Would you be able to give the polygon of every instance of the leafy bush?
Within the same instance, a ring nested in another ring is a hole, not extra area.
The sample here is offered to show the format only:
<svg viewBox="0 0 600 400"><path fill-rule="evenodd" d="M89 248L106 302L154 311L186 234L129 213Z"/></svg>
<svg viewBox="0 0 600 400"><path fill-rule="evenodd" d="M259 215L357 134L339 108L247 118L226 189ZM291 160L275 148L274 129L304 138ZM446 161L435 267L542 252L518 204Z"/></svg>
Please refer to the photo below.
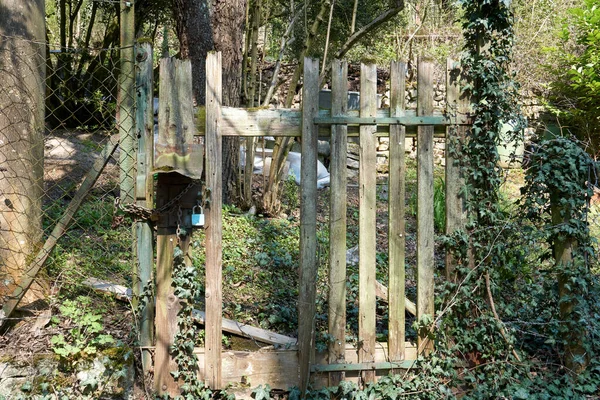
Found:
<svg viewBox="0 0 600 400"><path fill-rule="evenodd" d="M570 14L560 34L561 47L556 50L555 55L559 62L558 67L553 70L555 80L551 84L551 97L548 105L551 110L561 121L561 125L566 127L581 140L591 145L591 152L596 155L600 149L600 103L597 96L600 91L600 9L596 0L584 0L581 7L571 9Z"/></svg>

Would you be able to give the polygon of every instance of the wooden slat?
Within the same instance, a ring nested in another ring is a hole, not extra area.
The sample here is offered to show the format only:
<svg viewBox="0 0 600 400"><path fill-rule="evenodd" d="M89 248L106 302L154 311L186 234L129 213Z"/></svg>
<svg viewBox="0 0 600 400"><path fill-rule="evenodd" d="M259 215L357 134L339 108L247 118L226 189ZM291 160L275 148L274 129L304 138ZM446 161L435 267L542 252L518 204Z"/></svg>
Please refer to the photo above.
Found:
<svg viewBox="0 0 600 400"><path fill-rule="evenodd" d="M329 320L329 333L332 339L329 345L329 363L343 363L345 354L346 320L346 228L347 194L346 190L347 182L347 127L343 125L332 126L330 171L331 179L330 214L329 218L330 236L330 257L328 314ZM345 61L333 60L332 65L332 112L333 116L342 115L347 111L347 65ZM337 386L344 378L344 372L330 373L330 386Z"/></svg>
<svg viewBox="0 0 600 400"><path fill-rule="evenodd" d="M461 193L464 183L460 168L451 150L454 146L454 154L460 151L460 146L465 139L468 127L462 126L450 126L447 128L446 151L445 181L446 229L446 234L451 234L456 231L464 228L466 217L463 195ZM466 115L469 109L469 100L466 96L461 94L462 87L465 83L460 69L453 60L448 59L446 75L447 84L446 97L447 110L448 115L460 117ZM456 262L450 253L445 255L446 278L451 281L456 281L455 269L456 267Z"/></svg>
<svg viewBox="0 0 600 400"><path fill-rule="evenodd" d="M207 199L209 205L205 207L206 217L205 229L206 239L206 288L205 292L206 310L206 330L205 341L206 345L205 378L211 389L220 389L222 385L221 355L222 325L222 141L219 130L220 126L222 94L221 52L210 52L207 57L206 64L206 171L206 184L209 195Z"/></svg>
<svg viewBox="0 0 600 400"><path fill-rule="evenodd" d="M221 132L221 136L240 136L244 137L261 136L286 137L299 137L301 133L301 111L289 109L247 109L223 107L223 122ZM377 130L379 136L388 136L390 124L395 123L398 119L385 119L390 117L390 110L386 108L377 110L375 118L388 124L378 125ZM455 124L454 120L445 117L440 110L434 110L433 117L445 124ZM406 122L418 122L415 110L405 110ZM199 116L198 135L204 135L205 131L204 124L204 114L201 110ZM330 137L330 127L322 124L319 128L319 137ZM348 127L348 136L358 136L359 131L358 122ZM415 137L417 129L416 125L410 125L406 131L407 137ZM319 110L318 118L331 119L331 110ZM358 110L348 110L345 119L352 118L360 118ZM445 137L445 125L435 127L436 136ZM465 117L459 123L465 123L470 120Z"/></svg>
<svg viewBox="0 0 600 400"><path fill-rule="evenodd" d="M137 70L136 77L137 98L136 109L136 131L138 140L137 155L136 204L148 208L152 208L154 204L154 184L151 173L153 169L154 120L153 115L153 55L151 43L140 43L136 49ZM152 222L149 220L135 222L136 242L136 258L133 288L136 292L136 298L142 293L145 287L153 289L154 251L154 243ZM152 361L151 354L146 348L153 344L154 328L154 299L150 298L143 306L139 318L140 342L142 349L142 366L145 374L150 370Z"/></svg>
<svg viewBox="0 0 600 400"><path fill-rule="evenodd" d="M249 338L260 342L275 345L288 346L297 344L297 339L259 328L228 319L224 318L222 320L222 330L226 332ZM199 323L202 324L206 324L206 313L202 311L194 309L192 317Z"/></svg>
<svg viewBox="0 0 600 400"><path fill-rule="evenodd" d="M390 126L389 191L388 201L389 217L388 229L389 257L389 325L388 330L390 357L390 361L399 361L404 359L405 330L405 170L405 127L400 125ZM405 86L406 64L401 62L391 62L390 115L394 117L403 116L405 109Z"/></svg>
<svg viewBox="0 0 600 400"><path fill-rule="evenodd" d="M159 133L155 145L155 168L163 170L174 171L194 179L200 179L202 175L203 161L203 150L201 145L195 142L194 138L196 131L196 123L194 119L192 99L191 64L190 60L172 60L168 58L161 59L160 71Z"/></svg>
<svg viewBox="0 0 600 400"><path fill-rule="evenodd" d="M237 351L223 351L223 383L232 387L238 387L244 384L252 388L262 385L269 384L272 388L286 390L294 386L299 386L298 367L299 354L297 349L281 349L265 348L255 352ZM358 363L357 353L358 349L348 344L345 347L345 359L350 370L346 371L346 380L357 382L357 376L360 371L352 371L352 365ZM374 355L374 363L382 363L388 361L388 349L386 343L376 343ZM328 387L328 373L313 372L311 379L314 388ZM326 354L317 353L312 369L327 368ZM416 360L416 347L410 343L406 343L406 360ZM202 374L204 363L205 349L196 347L195 352L199 359L199 365ZM389 375L390 370L378 370L374 372L379 376Z"/></svg>
<svg viewBox="0 0 600 400"><path fill-rule="evenodd" d="M359 310L359 341L362 345L359 351L359 362L374 362L376 327L376 298L375 293L376 271L376 181L377 177L376 160L376 126L372 125L360 126L360 146L359 157L360 161L359 174ZM361 64L360 117L373 117L376 113L376 95L377 73L375 64ZM375 378L373 371L365 371L362 375L364 382L373 382Z"/></svg>
<svg viewBox="0 0 600 400"><path fill-rule="evenodd" d="M299 326L298 330L300 389L304 393L308 387L310 372L310 363L314 359L315 337L315 325L317 261L316 256L317 250L316 227L317 165L317 128L312 121L318 112L319 72L319 59L304 58L304 75L302 117L301 210L300 235L300 282L298 308L299 312Z"/></svg>
<svg viewBox="0 0 600 400"><path fill-rule="evenodd" d="M434 318L434 216L433 199L434 195L433 174L433 126L423 126L418 129L417 150L417 192L418 197L417 204L417 319L421 319L425 315L429 315ZM419 115L430 115L433 111L433 77L434 67L433 63L420 59L418 65L418 86L417 111ZM423 329L418 335L418 351L428 354L433 349L433 343L427 339L427 329Z"/></svg>
<svg viewBox="0 0 600 400"><path fill-rule="evenodd" d="M156 341L154 371L154 382L155 390L160 394L167 393L174 397L178 395L178 385L169 372L177 369L177 364L170 358L169 349L174 342L174 337L177 331L176 319L179 308L179 302L172 287L173 257L174 248L177 240L174 228L160 227L157 233L156 300L155 322L156 330ZM168 198L168 185L160 185L164 176L159 176L157 199Z"/></svg>

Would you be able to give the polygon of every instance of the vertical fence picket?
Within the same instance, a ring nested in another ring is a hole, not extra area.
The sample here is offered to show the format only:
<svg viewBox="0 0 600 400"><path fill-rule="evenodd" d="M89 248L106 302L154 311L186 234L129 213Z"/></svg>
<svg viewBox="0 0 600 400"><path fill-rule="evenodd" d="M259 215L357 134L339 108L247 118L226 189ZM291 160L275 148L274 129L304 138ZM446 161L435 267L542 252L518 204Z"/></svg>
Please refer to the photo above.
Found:
<svg viewBox="0 0 600 400"><path fill-rule="evenodd" d="M329 333L332 337L329 347L329 363L343 363L345 359L346 296L346 251L347 173L346 165L347 161L347 125L332 125L331 136L331 158L330 171L331 177L330 216L329 221L330 235L329 310ZM347 75L347 65L345 61L333 60L332 65L332 116L340 116L346 114L348 102ZM330 386L337 386L344 378L344 372L330 373L329 380Z"/></svg>
<svg viewBox="0 0 600 400"><path fill-rule="evenodd" d="M389 218L388 231L389 255L389 288L388 292L389 314L388 344L390 361L399 361L404 359L405 345L405 127L400 125L390 125L390 145L388 195ZM405 86L406 64L402 62L391 62L390 117L399 117L404 115L405 107Z"/></svg>
<svg viewBox="0 0 600 400"><path fill-rule="evenodd" d="M143 207L152 208L154 200L152 172L153 164L154 119L153 114L153 51L150 43L142 43L137 46L136 53L137 66L136 81L137 94L136 115L136 129L138 140L136 193L136 203ZM134 280L137 297L143 292L145 288L152 285L152 274L154 262L153 243L153 226L150 220L136 222L136 252L137 262L135 266L137 272ZM140 341L142 348L142 366L145 374L149 371L151 364L151 356L149 349L153 343L154 323L154 298L149 298L145 303L139 317Z"/></svg>
<svg viewBox="0 0 600 400"><path fill-rule="evenodd" d="M445 190L446 212L446 234L450 234L464 227L466 215L464 209L463 197L460 193L465 181L461 175L459 166L453 155L452 146L460 146L464 140L468 127L456 125L447 127L446 140ZM447 113L455 118L464 117L468 111L469 105L469 99L461 93L462 87L464 84L462 73L453 60L447 59L446 82L446 95ZM446 278L453 282L456 278L455 273L456 261L451 254L446 254L445 258Z"/></svg>
<svg viewBox="0 0 600 400"><path fill-rule="evenodd" d="M205 140L207 159L206 172L207 200L205 229L206 233L206 279L205 300L206 304L205 359L205 379L211 389L220 389L222 377L221 347L222 335L222 139L219 133L219 125L221 116L222 86L221 52L211 52L207 55L206 66L206 136Z"/></svg>
<svg viewBox="0 0 600 400"><path fill-rule="evenodd" d="M157 235L156 295L155 327L156 331L155 366L155 374L154 381L155 389L159 394L168 393L172 395L178 395L177 386L169 372L177 366L172 362L169 352L169 347L173 344L174 330L172 315L176 315L178 302L172 287L173 261L174 244L176 240L175 230L168 227L168 223L164 223L160 220ZM171 136L176 136L169 129L171 116L168 110L172 105L171 87L175 85L172 59L163 58L160 62L159 125L159 138L167 142ZM156 199L158 207L169 201L170 194L170 186L167 178L163 175L158 176Z"/></svg>
<svg viewBox="0 0 600 400"><path fill-rule="evenodd" d="M418 194L417 207L417 319L421 319L425 314L434 317L434 218L434 208L433 203L434 193L433 170L433 137L434 131L433 126L419 126L417 135L417 190ZM419 59L418 68L418 82L417 115L424 116L433 114L433 77L434 67L433 63ZM428 338L429 326L420 330L417 343L419 353L427 354L433 349L433 344Z"/></svg>
<svg viewBox="0 0 600 400"><path fill-rule="evenodd" d="M314 118L318 115L319 79L319 59L304 58L304 73L302 121L301 205L300 240L300 282L298 308L299 323L298 333L300 386L303 396L308 387L310 375L310 365L314 358L315 336L316 288L317 265L316 214L317 178L317 150L318 126L314 124Z"/></svg>
<svg viewBox="0 0 600 400"><path fill-rule="evenodd" d="M376 331L376 300L375 296L376 278L376 181L377 177L376 164L376 125L360 125L359 176L359 320L359 341L361 345L358 355L360 363L374 362ZM377 72L375 64L361 64L360 91L360 117L375 117L377 109L376 91L377 87ZM375 372L371 370L362 372L362 378L364 382L373 382L375 378Z"/></svg>

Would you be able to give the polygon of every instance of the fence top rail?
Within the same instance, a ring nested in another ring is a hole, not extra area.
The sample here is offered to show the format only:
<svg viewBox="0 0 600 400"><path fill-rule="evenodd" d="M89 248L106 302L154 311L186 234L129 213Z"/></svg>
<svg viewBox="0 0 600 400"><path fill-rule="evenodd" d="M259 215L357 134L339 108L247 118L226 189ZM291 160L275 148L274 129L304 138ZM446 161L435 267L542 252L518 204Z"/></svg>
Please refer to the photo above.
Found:
<svg viewBox="0 0 600 400"><path fill-rule="evenodd" d="M377 125L377 136L389 136L389 125L399 124L406 126L406 133L408 137L416 136L417 126L424 125L434 125L436 136L444 138L447 126L464 125L469 125L471 121L469 115L461 113L451 116L439 110L435 110L431 116L417 116L415 110L406 110L403 117L390 117L390 108L378 109L375 117L361 118L357 110L349 110L345 116L331 117L331 110L320 110L318 116L313 119L314 123L319 125L319 137L330 137L330 125L343 124L348 126L348 137L358 136L359 125ZM282 137L301 137L301 111L296 109L270 109L256 108L250 109L223 107L221 123L219 127L219 135L224 136L257 137L263 136ZM204 136L206 115L203 109L199 109L197 123L197 136Z"/></svg>

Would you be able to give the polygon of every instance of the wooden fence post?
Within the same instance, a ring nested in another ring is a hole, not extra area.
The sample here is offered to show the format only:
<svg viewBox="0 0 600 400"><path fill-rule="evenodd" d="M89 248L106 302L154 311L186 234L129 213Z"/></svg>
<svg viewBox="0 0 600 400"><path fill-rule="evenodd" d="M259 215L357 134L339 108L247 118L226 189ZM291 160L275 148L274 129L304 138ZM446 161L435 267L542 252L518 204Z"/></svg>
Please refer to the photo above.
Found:
<svg viewBox="0 0 600 400"><path fill-rule="evenodd" d="M146 208L152 208L154 204L154 191L152 173L153 168L154 134L153 101L153 51L150 43L140 43L136 49L136 59L137 63L136 84L137 91L136 104L136 131L138 140L137 161L136 204ZM136 221L135 228L136 258L134 288L136 296L140 296L146 287L154 284L152 277L154 261L153 244L153 225L150 220ZM144 374L148 372L152 361L149 349L153 344L154 326L154 297L147 298L139 317L140 343L142 347L142 365Z"/></svg>
<svg viewBox="0 0 600 400"><path fill-rule="evenodd" d="M191 228L191 210L197 201L197 196L192 179L198 179L202 171L202 166L197 164L202 158L193 142L194 131L191 86L191 64L189 60L172 60L164 57L160 63L159 133L155 147L156 151L155 166L164 168L158 171L156 205L158 209L166 207L160 214L157 224L156 306L155 318L156 336L155 361L155 390L160 394L167 393L172 396L179 395L178 383L169 372L177 370L177 366L169 353L177 330L177 315L180 309L179 298L175 296L172 284L174 249L176 244L186 255L189 249L190 236L185 232L178 237L177 226Z"/></svg>
<svg viewBox="0 0 600 400"><path fill-rule="evenodd" d="M425 314L435 318L434 303L434 271L435 267L434 250L434 208L433 203L434 193L433 170L433 142L434 126L419 126L417 140L417 190L418 194L417 207L417 319L420 320ZM433 78L434 64L419 58L418 67L418 82L417 115L422 116L433 115ZM430 326L420 329L417 342L419 354L428 354L433 348L433 343L428 339Z"/></svg>
<svg viewBox="0 0 600 400"><path fill-rule="evenodd" d="M120 151L119 165L120 169L120 196L122 204L130 204L135 201L136 153L134 148L135 138L135 116L134 111L135 97L135 58L134 45L135 31L133 2L121 2L120 15L120 47L119 98L119 109L118 120L120 139L119 147Z"/></svg>
<svg viewBox="0 0 600 400"><path fill-rule="evenodd" d="M221 117L222 87L221 52L211 52L207 55L206 66L206 175L207 199L208 203L206 207L206 283L205 296L206 300L205 373L205 379L211 389L220 389L222 378L221 345L222 335L222 139L219 132L219 126Z"/></svg>
<svg viewBox="0 0 600 400"><path fill-rule="evenodd" d="M330 170L331 178L330 215L329 219L330 233L330 257L328 315L329 321L329 333L332 337L329 347L329 364L344 363L345 357L346 329L346 251L347 191L347 125L332 125L331 138L331 159ZM348 104L347 75L347 65L345 61L333 60L332 65L332 116L341 116L346 113ZM329 386L337 386L345 377L344 371L329 374Z"/></svg>
<svg viewBox="0 0 600 400"><path fill-rule="evenodd" d="M464 228L466 217L463 195L461 194L464 183L460 167L453 153L459 152L469 128L463 125L447 126L445 157L446 155L445 176L446 234L450 235L456 231ZM462 94L462 88L465 84L461 69L457 67L455 61L448 58L446 72L446 105L449 115L453 115L457 119L465 116L469 110L469 98ZM446 254L445 258L446 278L450 281L456 281L456 261L451 254Z"/></svg>
<svg viewBox="0 0 600 400"><path fill-rule="evenodd" d="M302 150L301 173L301 212L300 235L300 282L298 306L299 329L298 327L300 390L304 399L309 382L310 374L310 364L314 360L315 340L316 280L318 270L317 261L316 214L317 178L317 150L318 126L314 124L314 118L318 115L319 79L319 59L304 58L304 76L302 114Z"/></svg>
<svg viewBox="0 0 600 400"><path fill-rule="evenodd" d="M389 289L388 293L389 313L388 345L390 361L402 361L405 357L405 169L405 127L400 125L390 125L390 146L388 194L389 225L388 229L389 257ZM399 117L404 116L405 106L405 86L406 64L402 62L392 62L391 66L390 111L390 117Z"/></svg>
<svg viewBox="0 0 600 400"><path fill-rule="evenodd" d="M374 362L376 339L376 299L375 295L376 281L376 183L377 177L376 162L377 125L360 125L359 174L359 315L359 341L361 345L358 352L358 359L360 363ZM360 91L360 117L375 117L377 109L376 91L377 87L377 70L375 64L361 64ZM375 372L371 370L362 372L363 383L375 382Z"/></svg>

